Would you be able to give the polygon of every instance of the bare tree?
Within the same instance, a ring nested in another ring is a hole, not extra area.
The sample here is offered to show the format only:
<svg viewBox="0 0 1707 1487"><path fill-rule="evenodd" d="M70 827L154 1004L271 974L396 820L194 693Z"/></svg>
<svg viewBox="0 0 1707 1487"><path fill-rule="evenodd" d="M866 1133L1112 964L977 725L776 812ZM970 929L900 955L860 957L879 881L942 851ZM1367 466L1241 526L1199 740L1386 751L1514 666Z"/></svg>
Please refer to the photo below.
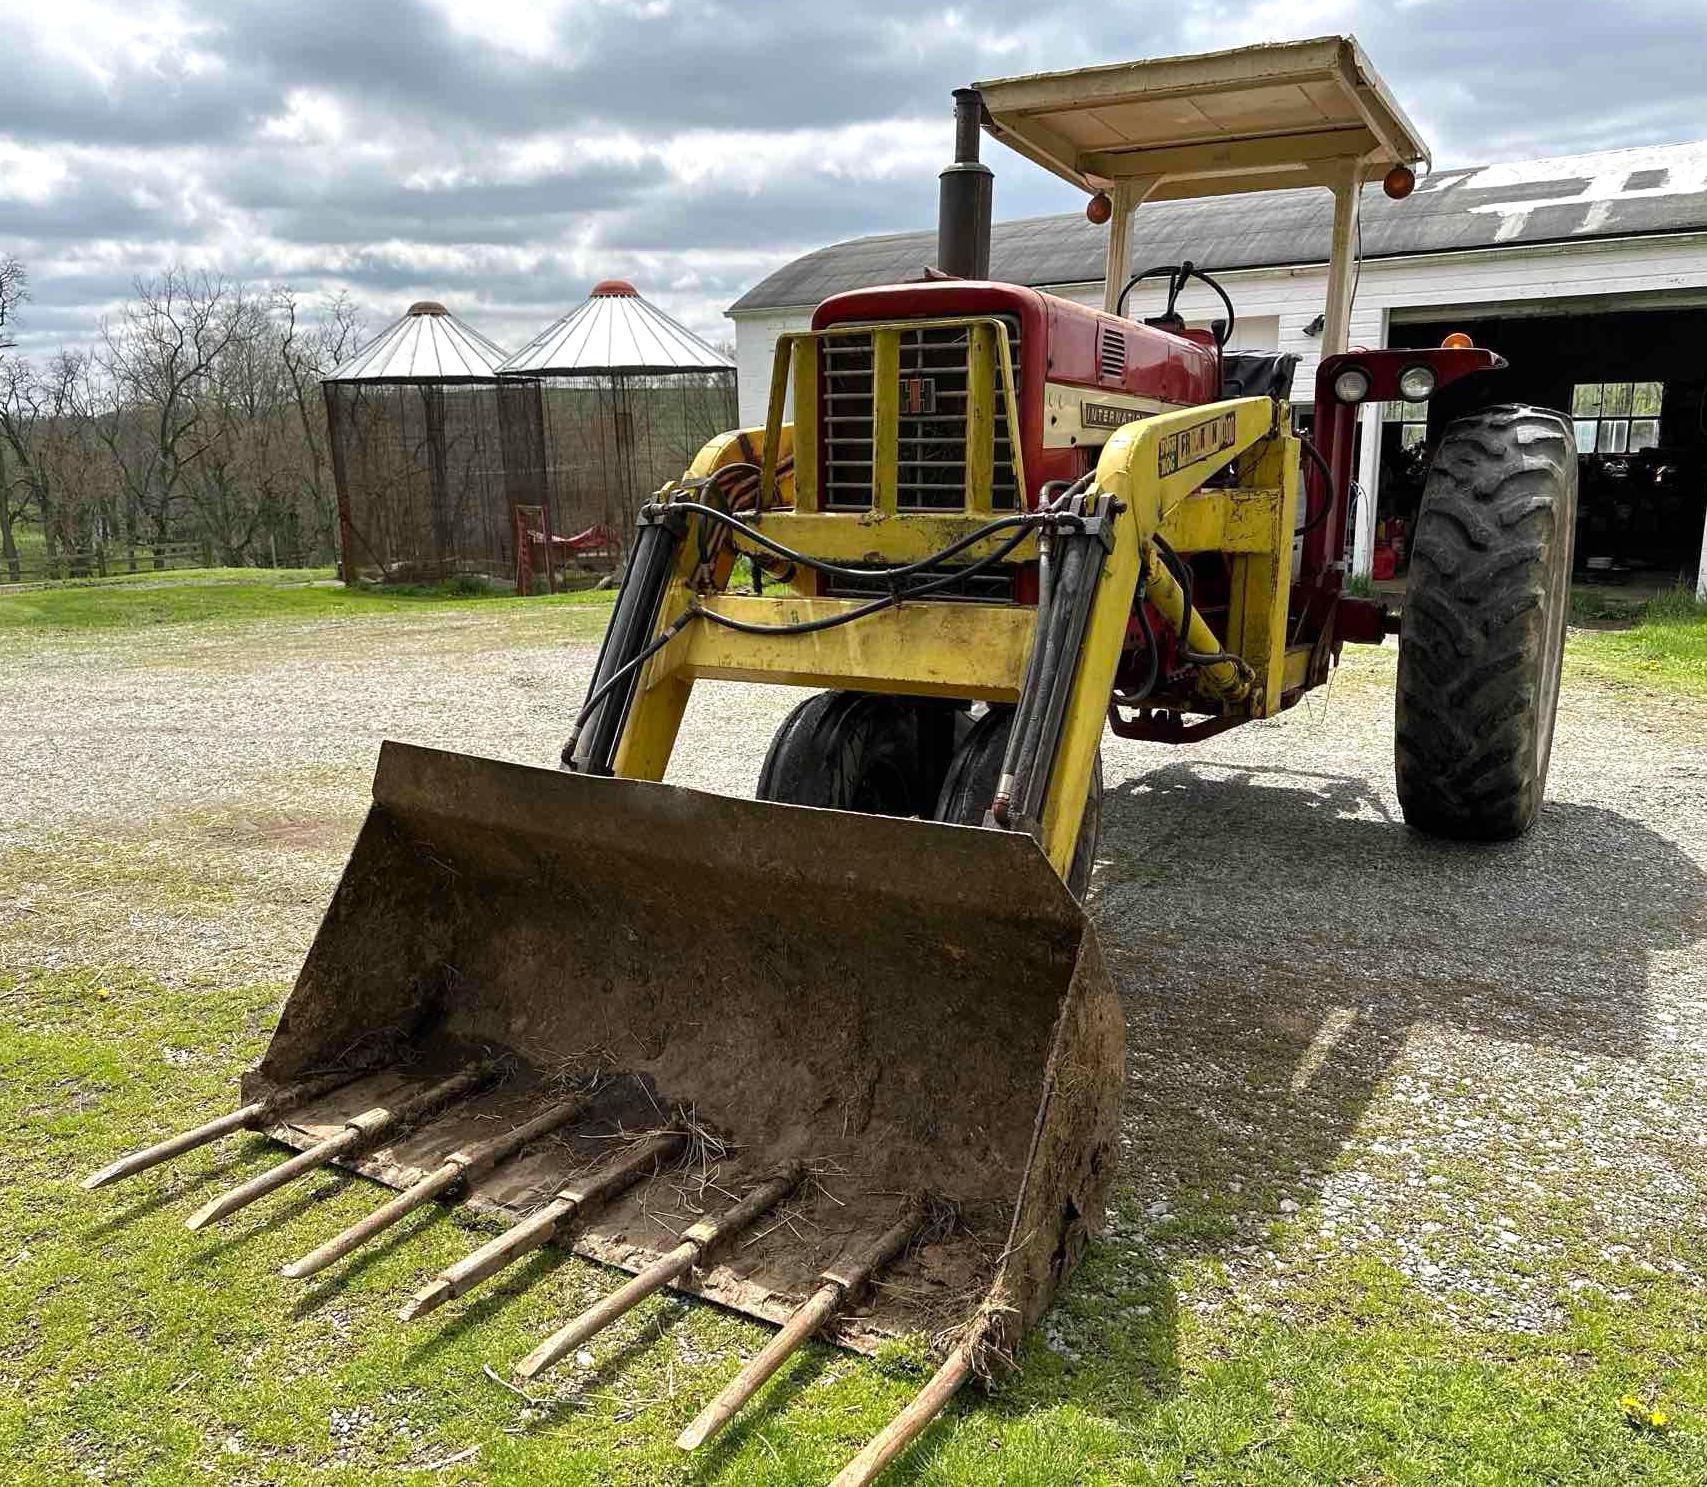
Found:
<svg viewBox="0 0 1707 1487"><path fill-rule="evenodd" d="M0 352L10 351L17 344L13 331L19 306L28 298L27 275L22 263L15 256L8 255L0 261ZM20 576L20 560L14 532L14 488L8 473L6 440L0 436L0 558L5 562L10 581L17 582Z"/></svg>
<svg viewBox="0 0 1707 1487"><path fill-rule="evenodd" d="M301 464L302 493L308 503L317 547L322 542L335 554L338 550L338 527L327 415L321 387L322 379L357 349L363 338L362 316L343 292L325 300L320 318L307 328L300 326L296 293L287 287L275 292L274 308L283 325L280 353L305 454Z"/></svg>
<svg viewBox="0 0 1707 1487"><path fill-rule="evenodd" d="M221 563L243 565L255 556L254 547L263 530L275 532L292 493L287 451L281 448L280 431L288 404L279 349L280 335L263 300L245 298L232 306L230 336L192 393L202 438L185 485L204 540L218 552Z"/></svg>
<svg viewBox="0 0 1707 1487"><path fill-rule="evenodd" d="M57 574L68 565L67 554L99 550L108 518L112 487L109 464L97 434L98 420L110 416L110 402L92 373L91 359L84 353L62 349L39 372L21 357L0 356L0 451L10 458L11 476L0 490L0 549L11 581L21 578L21 561L15 538L15 523L31 517L41 530L49 574ZM71 557L68 564L75 568L83 559Z"/></svg>
<svg viewBox="0 0 1707 1487"><path fill-rule="evenodd" d="M153 546L156 567L168 561L161 545L193 538L231 564L312 560L336 552L336 498L320 379L353 350L361 337L360 317L346 296L334 296L308 316L288 288L258 296L216 275L172 270L156 280L137 281L136 298L103 327L95 354L65 351L43 364L0 353L0 573L20 577L19 522L41 529L51 572L103 563L110 544L124 542L134 571L138 546ZM25 287L20 270L8 259L0 276L4 297L0 328L11 324Z"/></svg>
<svg viewBox="0 0 1707 1487"><path fill-rule="evenodd" d="M15 583L21 580L21 559L16 537L16 526L27 516L33 490L29 477L28 453L32 446L33 418L29 393L32 376L28 363L16 356L0 356L0 561L4 562L8 579Z"/></svg>
<svg viewBox="0 0 1707 1487"><path fill-rule="evenodd" d="M22 262L12 255L0 259L0 351L11 350L17 345L13 331L20 306L29 298L27 273Z"/></svg>
<svg viewBox="0 0 1707 1487"><path fill-rule="evenodd" d="M209 440L204 403L198 396L216 363L242 329L249 298L244 289L221 276L173 268L157 279L135 281L136 301L124 307L117 323L103 322L101 363L118 396L123 413L103 425L103 435L123 478L127 535L134 545L139 524L145 520L156 548L169 540L185 498L188 473ZM165 560L156 552L156 567Z"/></svg>

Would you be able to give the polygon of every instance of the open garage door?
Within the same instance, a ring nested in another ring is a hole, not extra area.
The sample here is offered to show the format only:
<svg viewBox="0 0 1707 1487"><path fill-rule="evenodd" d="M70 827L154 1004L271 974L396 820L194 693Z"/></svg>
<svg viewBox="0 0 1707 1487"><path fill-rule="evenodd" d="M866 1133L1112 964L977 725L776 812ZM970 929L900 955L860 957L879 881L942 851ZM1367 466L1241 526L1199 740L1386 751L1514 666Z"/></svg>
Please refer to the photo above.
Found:
<svg viewBox="0 0 1707 1487"><path fill-rule="evenodd" d="M1391 346L1436 346L1448 332L1463 331L1507 357L1509 370L1465 379L1423 405L1390 407L1383 428L1374 568L1376 578L1404 573L1429 447L1455 416L1490 400L1531 402L1573 413L1581 464L1576 564L1578 581L1654 587L1697 583L1707 502L1707 308L1694 307L1572 313L1548 310L1394 321L1388 338Z"/></svg>

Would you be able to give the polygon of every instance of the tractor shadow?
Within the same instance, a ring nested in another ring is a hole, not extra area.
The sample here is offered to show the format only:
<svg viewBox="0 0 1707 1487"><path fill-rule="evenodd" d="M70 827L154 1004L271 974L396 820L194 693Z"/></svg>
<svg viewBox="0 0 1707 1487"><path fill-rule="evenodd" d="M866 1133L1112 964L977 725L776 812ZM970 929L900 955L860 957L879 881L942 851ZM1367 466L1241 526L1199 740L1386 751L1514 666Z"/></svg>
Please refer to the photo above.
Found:
<svg viewBox="0 0 1707 1487"><path fill-rule="evenodd" d="M1603 808L1555 802L1520 842L1473 846L1435 842L1408 831L1364 778L1198 761L1169 764L1127 781L1105 796L1099 866L1089 909L1127 1015L1128 1049L1117 1223L1058 1301L1057 1318L1080 1319L1099 1356L1084 1364L1038 1352L992 1406L1013 1414L1064 1400L1134 1422L1177 1389L1174 1274L1198 1257L1229 1257L1269 1220L1309 1207L1413 1031L1434 1026L1517 1046L1640 1060L1651 1042L1650 959L1707 937L1707 875L1677 847L1643 824ZM1176 1206L1189 1220L1148 1236Z"/></svg>

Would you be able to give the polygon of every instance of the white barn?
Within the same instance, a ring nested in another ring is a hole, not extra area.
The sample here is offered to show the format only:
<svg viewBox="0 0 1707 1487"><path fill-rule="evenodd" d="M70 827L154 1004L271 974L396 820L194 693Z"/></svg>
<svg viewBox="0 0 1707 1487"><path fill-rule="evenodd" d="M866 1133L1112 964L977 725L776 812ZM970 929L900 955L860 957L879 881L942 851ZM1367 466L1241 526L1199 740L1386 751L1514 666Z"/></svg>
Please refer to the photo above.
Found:
<svg viewBox="0 0 1707 1487"><path fill-rule="evenodd" d="M1588 577L1707 583L1707 200L1707 142L1433 172L1401 203L1369 187L1360 209L1362 256L1350 336L1352 346L1433 345L1449 330L1463 330L1508 358L1496 396L1573 410L1583 457L1578 567ZM1135 215L1131 255L1134 268L1189 258L1224 282L1239 314L1232 345L1300 353L1294 403L1308 416L1325 288L1332 200L1327 192L1307 190L1147 204ZM935 254L935 229L854 240L809 253L768 276L728 309L735 323L742 422L762 423L775 337L805 325L816 303L840 290L919 278ZM1413 449L1452 415L1448 393L1404 424L1397 406L1370 405L1362 417L1354 568L1364 575L1403 569L1405 530L1420 491ZM1100 304L1105 232L1075 215L998 223L993 234L990 276ZM1200 325L1223 313L1209 292L1195 283L1180 308Z"/></svg>

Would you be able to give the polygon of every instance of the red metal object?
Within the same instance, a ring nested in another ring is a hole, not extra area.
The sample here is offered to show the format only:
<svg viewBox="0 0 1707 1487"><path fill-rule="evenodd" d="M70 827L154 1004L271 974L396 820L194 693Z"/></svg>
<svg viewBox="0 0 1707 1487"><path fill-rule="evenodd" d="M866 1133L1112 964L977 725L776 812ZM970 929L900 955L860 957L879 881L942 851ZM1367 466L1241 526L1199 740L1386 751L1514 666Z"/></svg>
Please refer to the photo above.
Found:
<svg viewBox="0 0 1707 1487"><path fill-rule="evenodd" d="M1378 601L1341 596L1335 609L1335 635L1338 640L1364 644L1380 644L1390 631L1388 607Z"/></svg>
<svg viewBox="0 0 1707 1487"><path fill-rule="evenodd" d="M1313 461L1306 461L1304 480L1311 529L1305 536L1292 607L1306 637L1321 633L1340 594L1343 577L1341 555L1345 551L1358 412L1367 403L1400 400L1399 379L1409 369L1423 365L1435 371L1435 391L1473 373L1504 368L1506 360L1484 347L1355 350L1323 359L1316 373L1314 441L1332 474L1331 487ZM1337 378L1349 368L1358 368L1370 379L1367 394L1355 403L1342 402L1333 391ZM1339 625L1337 636L1350 639Z"/></svg>
<svg viewBox="0 0 1707 1487"><path fill-rule="evenodd" d="M813 329L849 323L979 315L1009 315L1018 320L1020 331L1018 375L1021 446L1028 480L1027 505L1035 505L1043 483L1075 478L1088 468L1086 447L1044 448L1045 383L1151 398L1184 407L1215 401L1220 392L1219 362L1214 347L1189 336L1180 336L1022 286L986 281L951 280L879 287L836 295L820 303L812 318Z"/></svg>
<svg viewBox="0 0 1707 1487"><path fill-rule="evenodd" d="M1399 377L1412 367L1425 366L1434 370L1436 391L1472 373L1503 368L1506 360L1486 348L1465 349L1439 348L1356 350L1323 359L1317 370L1315 389L1315 442L1333 473L1333 490L1323 491L1321 472L1312 465L1305 467L1312 516L1322 508L1316 503L1332 498L1332 511L1307 535L1303 557L1303 574L1307 577L1325 571L1344 549L1349 508L1344 498L1353 478L1356 418L1365 403L1400 400ZM1342 403L1334 394L1334 384L1343 371L1356 367L1369 376L1369 392L1356 403Z"/></svg>
<svg viewBox="0 0 1707 1487"><path fill-rule="evenodd" d="M1209 333L1189 330L1177 334L1021 286L988 281L952 279L851 291L824 300L812 316L813 330L870 322L900 322L975 315L1010 316L1019 326L1019 434L1028 480L1025 504L1035 509L1045 484L1075 479L1088 470L1097 450L1088 444L1046 447L1045 420L1050 416L1045 384L1094 393L1100 391L1185 407L1213 402L1221 396L1221 356ZM1308 460L1303 475L1306 514L1298 575L1292 590L1289 641L1313 648L1307 687L1320 683L1344 642L1379 643L1394 627L1386 605L1341 595L1358 413L1363 403L1400 400L1400 378L1413 368L1428 367L1437 390L1472 373L1503 368L1504 359L1483 347L1452 347L1353 351L1324 359L1317 370L1315 443L1327 470ZM1144 708L1125 715L1111 702L1110 725L1119 736L1181 743L1210 736L1241 721L1221 715L1190 723L1175 710ZM1152 668L1142 654L1144 628L1133 619L1115 689L1135 693L1144 687ZM1157 643L1156 687L1165 694L1179 665L1175 636L1154 613L1150 623ZM1215 572L1199 567L1195 607L1208 615L1226 601ZM1365 396L1343 403L1334 393L1335 379L1354 366L1367 378ZM1036 571L1028 565L1015 576L1014 598L1035 603ZM1288 706L1303 693L1295 689L1282 700Z"/></svg>
<svg viewBox="0 0 1707 1487"><path fill-rule="evenodd" d="M556 570L558 559L565 557L614 562L621 555L620 535L606 523L597 523L572 536L556 535L549 530L549 514L540 506L519 506L515 508L517 569L516 586L519 595L531 595L537 551L543 561L550 591L556 592Z"/></svg>
<svg viewBox="0 0 1707 1487"><path fill-rule="evenodd" d="M570 552L578 556L615 557L620 550L620 540L613 527L601 522L593 525L574 535L553 537L552 544L557 550Z"/></svg>
<svg viewBox="0 0 1707 1487"><path fill-rule="evenodd" d="M1142 709L1132 715L1123 715L1118 704L1111 703L1108 715L1109 728L1119 737L1135 740L1180 743L1200 741L1232 729L1247 720L1238 714L1213 716L1190 722L1180 713L1169 710Z"/></svg>

